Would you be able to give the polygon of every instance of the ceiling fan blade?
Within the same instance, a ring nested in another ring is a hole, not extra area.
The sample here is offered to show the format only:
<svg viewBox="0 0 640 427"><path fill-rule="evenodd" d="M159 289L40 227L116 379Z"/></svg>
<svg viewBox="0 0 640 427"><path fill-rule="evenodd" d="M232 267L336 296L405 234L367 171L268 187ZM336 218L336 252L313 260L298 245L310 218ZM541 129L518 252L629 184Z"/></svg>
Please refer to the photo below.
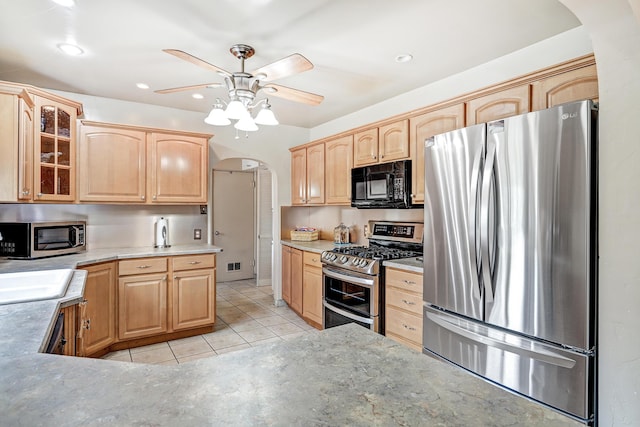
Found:
<svg viewBox="0 0 640 427"><path fill-rule="evenodd" d="M189 90L194 89L204 88L211 87L209 88L221 87L224 85L220 83L209 83L205 84L202 84L186 86L153 91L156 93L163 94L172 93L176 92Z"/></svg>
<svg viewBox="0 0 640 427"><path fill-rule="evenodd" d="M163 51L179 58L186 61L201 67L221 74L224 76L231 76L231 73L223 69L194 56L183 51L174 49L163 49Z"/></svg>
<svg viewBox="0 0 640 427"><path fill-rule="evenodd" d="M259 79L262 81L271 81L291 75L303 72L313 68L313 64L303 56L296 53L264 66L250 73L254 76L259 74L267 76Z"/></svg>
<svg viewBox="0 0 640 427"><path fill-rule="evenodd" d="M267 84L261 88L267 89L266 92L273 96L310 105L318 105L324 100L324 96L291 88L285 86L274 84ZM269 89L276 90L273 92Z"/></svg>

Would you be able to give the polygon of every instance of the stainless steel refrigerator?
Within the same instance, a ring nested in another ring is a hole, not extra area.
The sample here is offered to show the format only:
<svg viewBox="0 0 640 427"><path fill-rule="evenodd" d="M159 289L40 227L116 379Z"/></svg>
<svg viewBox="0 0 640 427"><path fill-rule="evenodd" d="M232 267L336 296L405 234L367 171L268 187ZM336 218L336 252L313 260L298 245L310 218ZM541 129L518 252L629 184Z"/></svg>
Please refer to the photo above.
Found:
<svg viewBox="0 0 640 427"><path fill-rule="evenodd" d="M594 421L596 374L597 225L597 180L596 127L597 109L591 101L581 101L437 135L425 141L424 264L424 351L462 367L490 381L561 411L587 424Z"/></svg>

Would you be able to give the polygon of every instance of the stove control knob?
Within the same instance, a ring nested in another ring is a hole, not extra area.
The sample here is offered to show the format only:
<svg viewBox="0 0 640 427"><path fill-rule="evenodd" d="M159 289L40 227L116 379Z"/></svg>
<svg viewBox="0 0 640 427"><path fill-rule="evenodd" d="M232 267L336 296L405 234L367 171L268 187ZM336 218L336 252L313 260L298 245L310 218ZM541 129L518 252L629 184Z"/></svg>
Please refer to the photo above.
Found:
<svg viewBox="0 0 640 427"><path fill-rule="evenodd" d="M340 262L344 264L345 263L348 261L348 257L344 255L343 254L340 258Z"/></svg>

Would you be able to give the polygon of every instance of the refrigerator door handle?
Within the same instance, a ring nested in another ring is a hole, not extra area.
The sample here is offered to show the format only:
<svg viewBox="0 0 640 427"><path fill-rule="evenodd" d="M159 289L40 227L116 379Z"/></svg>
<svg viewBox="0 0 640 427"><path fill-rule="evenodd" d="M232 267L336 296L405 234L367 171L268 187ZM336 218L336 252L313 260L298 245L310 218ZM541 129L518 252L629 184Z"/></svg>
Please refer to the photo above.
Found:
<svg viewBox="0 0 640 427"><path fill-rule="evenodd" d="M473 161L471 173L471 184L469 202L469 243L469 256L470 266L475 269L476 274L471 274L471 278L473 290L473 296L480 301L481 298L480 284L478 278L480 262L478 254L478 243L480 236L478 229L478 225L477 216L480 199L478 191L481 173L481 168L482 150L478 150Z"/></svg>
<svg viewBox="0 0 640 427"><path fill-rule="evenodd" d="M481 266L483 281L485 292L485 302L489 303L493 302L494 294L493 296L490 254L490 246L493 236L490 236L490 203L491 199L490 194L495 159L496 149L495 142L489 138L487 140L487 152L485 165L482 178L481 203L481 228L480 232L481 252Z"/></svg>
<svg viewBox="0 0 640 427"><path fill-rule="evenodd" d="M429 319L443 328L453 333L479 343L513 353L526 356L530 358L565 368L571 369L576 365L576 361L572 359L551 351L539 348L531 350L531 346L527 345L531 341L521 337L521 343L511 343L506 341L493 338L486 335L475 332L452 323L435 313L427 312L426 315Z"/></svg>

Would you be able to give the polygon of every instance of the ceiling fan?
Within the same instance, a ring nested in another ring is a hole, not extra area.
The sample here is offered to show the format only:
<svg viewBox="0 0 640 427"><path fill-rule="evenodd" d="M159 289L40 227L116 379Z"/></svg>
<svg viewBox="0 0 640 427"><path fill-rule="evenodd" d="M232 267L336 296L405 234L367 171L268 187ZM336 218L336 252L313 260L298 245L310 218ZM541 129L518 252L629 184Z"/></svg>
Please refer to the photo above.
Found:
<svg viewBox="0 0 640 427"><path fill-rule="evenodd" d="M276 84L270 83L271 81L313 69L313 64L303 56L297 53L288 56L250 72L245 72L245 60L253 56L255 52L253 47L243 44L235 44L230 48L230 52L241 61L241 70L233 73L214 65L183 51L174 49L164 49L163 51L198 66L215 72L224 78L224 84L228 90L229 100L224 111L222 101L217 99L213 109L205 121L210 124L221 125L226 125L231 123L229 119L237 119L235 127L241 130L257 130L256 124L278 124L266 99L255 101L256 96L260 90L272 96L310 105L319 105L325 97L316 94ZM163 94L208 87L222 87L223 83L207 83L154 91ZM262 103L263 107L254 120L250 115L250 111ZM260 118L261 114L267 119ZM263 111L269 111L263 115Z"/></svg>

